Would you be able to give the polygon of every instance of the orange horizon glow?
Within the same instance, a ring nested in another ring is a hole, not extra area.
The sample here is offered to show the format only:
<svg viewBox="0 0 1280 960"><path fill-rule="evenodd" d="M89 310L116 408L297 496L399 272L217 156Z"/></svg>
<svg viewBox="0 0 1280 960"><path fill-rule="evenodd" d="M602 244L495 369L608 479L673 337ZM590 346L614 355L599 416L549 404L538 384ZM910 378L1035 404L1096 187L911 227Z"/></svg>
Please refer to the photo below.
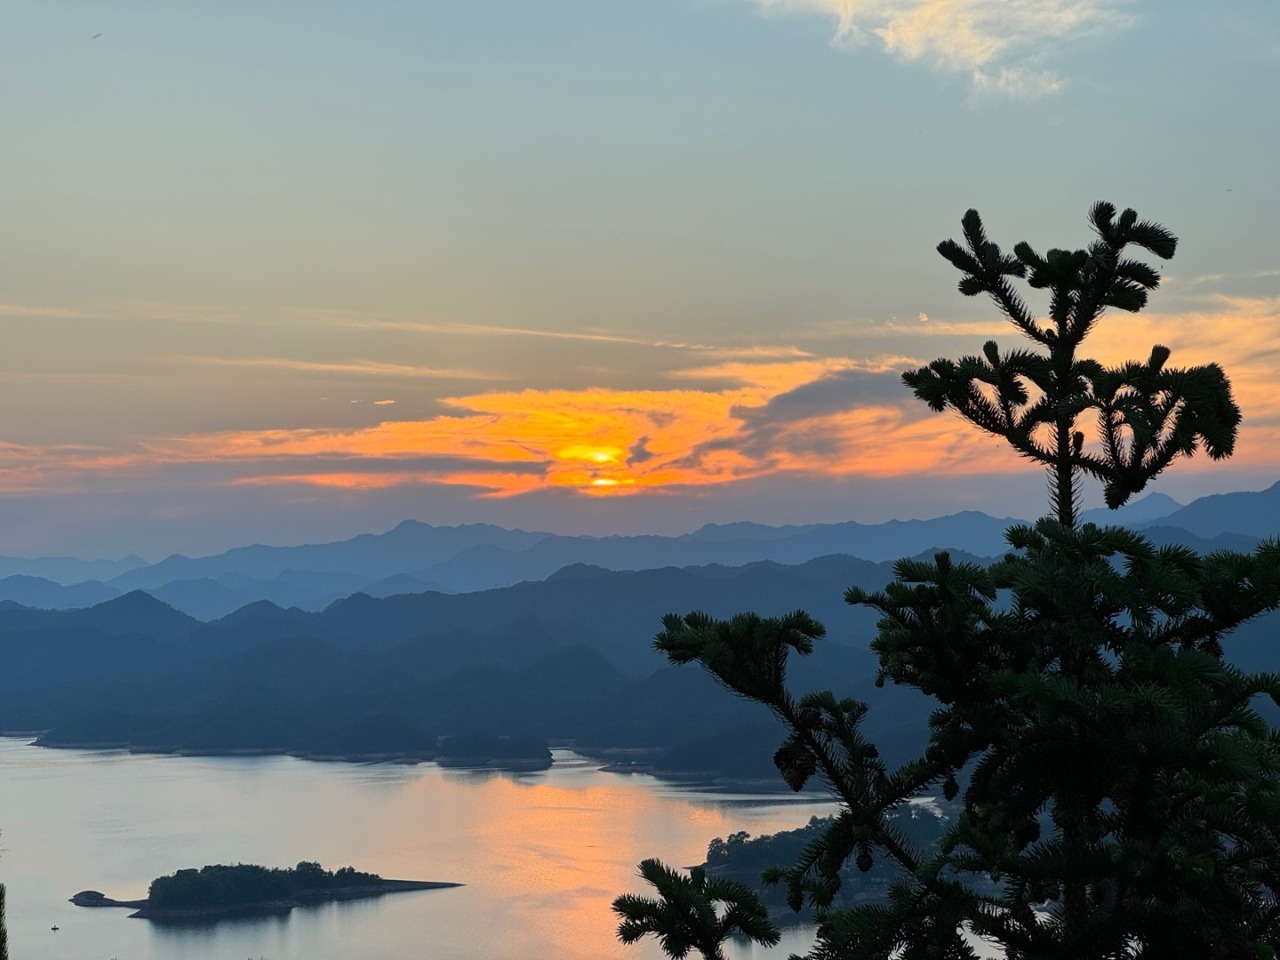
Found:
<svg viewBox="0 0 1280 960"><path fill-rule="evenodd" d="M590 497L620 497L712 486L773 475L883 479L929 473L968 475L1024 471L1028 466L996 439L979 433L952 415L932 415L904 389L893 399L850 400L846 409L820 409L809 415L769 405L780 397L845 376L895 371L928 362L930 337L955 335L949 326L928 321L910 327L919 357L900 351L870 359L819 357L798 349L737 350L721 361L667 371L675 385L662 389L532 389L481 392L438 399L450 413L423 420L388 420L358 428L313 427L222 431L144 440L132 451L70 447L35 448L0 443L0 492L14 493L67 488L93 476L131 477L162 467L211 464L226 468L222 484L320 487L337 490L370 491L421 484L472 487L480 497L511 497L540 490L565 489ZM1145 358L1156 342L1173 348L1172 365L1185 366L1215 361L1225 368L1246 416L1233 464L1273 468L1280 445L1280 399L1273 387L1272 358L1280 354L1279 302L1275 299L1219 299L1214 310L1176 315L1115 313L1103 320L1090 342L1090 353L1106 363ZM1018 345L1017 333L1007 324L962 324L976 354L985 330L1005 349ZM1209 460L1197 456L1187 466L1200 470ZM380 409L392 410L391 401L379 400Z"/></svg>

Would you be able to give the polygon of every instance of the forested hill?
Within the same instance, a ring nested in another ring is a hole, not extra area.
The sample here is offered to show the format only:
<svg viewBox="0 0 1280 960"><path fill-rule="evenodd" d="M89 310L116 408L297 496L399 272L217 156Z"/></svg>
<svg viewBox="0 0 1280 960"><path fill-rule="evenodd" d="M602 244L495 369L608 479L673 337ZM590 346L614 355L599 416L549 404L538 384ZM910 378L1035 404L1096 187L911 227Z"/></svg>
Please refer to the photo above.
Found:
<svg viewBox="0 0 1280 960"><path fill-rule="evenodd" d="M38 611L9 604L0 609L0 730L46 730L45 743L185 752L262 751L327 756L435 756L439 736L464 733L529 734L576 741L597 749L632 748L661 768L666 753L683 744L672 760L688 771L715 765L769 775L768 750L750 760L737 755L763 718L694 670L672 670L649 648L664 613L702 609L722 617L747 609L774 616L802 606L829 623L831 636L814 657L795 666L797 683L814 686L839 676L869 690L873 669L867 645L874 624L866 613L843 604L842 593L852 583L879 587L890 575L889 564L826 556L794 567L770 563L618 572L574 565L543 581L465 595L421 594L379 599L357 595L316 614L258 603L212 623L201 623L138 591L83 611Z"/></svg>

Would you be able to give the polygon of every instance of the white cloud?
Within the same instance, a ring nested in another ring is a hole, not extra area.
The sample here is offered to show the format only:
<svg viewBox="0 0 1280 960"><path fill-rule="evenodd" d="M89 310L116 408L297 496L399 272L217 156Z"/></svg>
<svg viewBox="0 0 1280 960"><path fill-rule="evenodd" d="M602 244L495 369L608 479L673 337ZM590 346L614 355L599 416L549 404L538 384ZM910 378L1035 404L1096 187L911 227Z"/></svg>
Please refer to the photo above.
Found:
<svg viewBox="0 0 1280 960"><path fill-rule="evenodd" d="M1036 71L1017 67L1001 69L993 74L980 70L974 70L971 75L972 86L976 93L992 93L1016 99L1030 99L1058 92L1065 82L1051 71Z"/></svg>
<svg viewBox="0 0 1280 960"><path fill-rule="evenodd" d="M922 61L942 71L969 74L975 91L1017 97L1034 97L1058 91L1064 81L1040 65L1065 42L1128 25L1132 20L1123 10L1128 0L754 0L764 12L823 14L834 20L836 44L853 47L878 42L888 53L909 61Z"/></svg>

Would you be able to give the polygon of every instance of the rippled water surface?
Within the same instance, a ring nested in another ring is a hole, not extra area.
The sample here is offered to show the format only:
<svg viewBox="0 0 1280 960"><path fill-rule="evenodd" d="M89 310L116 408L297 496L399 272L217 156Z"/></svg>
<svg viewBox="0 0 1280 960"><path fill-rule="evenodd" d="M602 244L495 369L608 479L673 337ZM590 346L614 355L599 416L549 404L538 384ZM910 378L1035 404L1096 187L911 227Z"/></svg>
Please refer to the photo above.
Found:
<svg viewBox="0 0 1280 960"><path fill-rule="evenodd" d="M38 749L21 740L0 739L0 881L7 885L11 954L14 960L246 960L409 960L497 960L512 957L554 957L558 960L652 959L663 956L655 944L622 949L614 939L613 897L624 891L644 892L634 866L651 855L681 866L701 862L709 839L743 829L756 834L794 827L831 808L818 797L731 795L684 790L645 776L608 775L570 752L559 751L551 770L530 774L472 772L417 766L314 763L287 758L184 758ZM316 860L330 868L346 865L396 878L457 881L466 886L294 910L286 917L230 921L201 926L169 926L127 918L127 911L73 907L66 899L81 889L96 889L120 899L144 897L149 879L183 867L242 862L288 867L301 860ZM780 957L805 949L811 936L799 929L772 952L739 946L735 957Z"/></svg>

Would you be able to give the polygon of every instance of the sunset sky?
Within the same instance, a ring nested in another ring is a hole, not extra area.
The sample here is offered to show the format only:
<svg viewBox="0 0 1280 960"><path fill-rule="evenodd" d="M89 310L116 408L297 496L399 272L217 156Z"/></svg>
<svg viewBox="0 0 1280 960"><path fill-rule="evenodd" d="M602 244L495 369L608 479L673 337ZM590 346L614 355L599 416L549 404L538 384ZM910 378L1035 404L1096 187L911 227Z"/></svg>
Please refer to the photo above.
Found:
<svg viewBox="0 0 1280 960"><path fill-rule="evenodd" d="M1220 361L1246 414L1235 457L1225 466L1200 457L1174 468L1153 487L1184 501L1209 492L1263 488L1280 478L1280 119L1280 6L1271 0L578 0L148 2L8 0L0 14L0 554L113 556L209 553L243 543L320 541L383 530L408 517L439 525L478 521L567 533L685 532L709 521L803 522L937 516L966 508L1028 518L1045 510L1043 476L949 414L932 415L899 384L901 370L1018 338L987 301L959 296L956 271L933 250L974 206L1002 245L1084 247L1089 204L1103 198L1166 224L1182 241L1147 312L1107 317L1092 345L1103 361L1145 358L1154 342L1172 346L1175 365Z"/></svg>

